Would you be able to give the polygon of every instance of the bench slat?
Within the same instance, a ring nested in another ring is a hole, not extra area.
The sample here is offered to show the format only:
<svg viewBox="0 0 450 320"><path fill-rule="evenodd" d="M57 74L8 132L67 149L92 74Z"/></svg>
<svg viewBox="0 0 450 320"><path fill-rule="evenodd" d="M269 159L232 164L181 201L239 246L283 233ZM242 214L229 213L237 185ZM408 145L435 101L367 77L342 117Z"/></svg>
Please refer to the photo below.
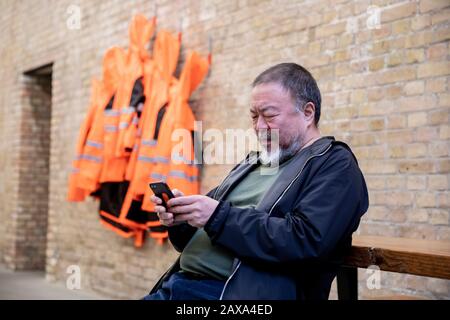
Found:
<svg viewBox="0 0 450 320"><path fill-rule="evenodd" d="M400 238L392 238L373 236L354 236L353 245L351 251L345 260L344 265L352 267L366 268L372 265L378 266L381 270L395 272L405 273L422 276L426 276L446 279L450 279L450 242L446 241L439 241L423 240Z"/></svg>

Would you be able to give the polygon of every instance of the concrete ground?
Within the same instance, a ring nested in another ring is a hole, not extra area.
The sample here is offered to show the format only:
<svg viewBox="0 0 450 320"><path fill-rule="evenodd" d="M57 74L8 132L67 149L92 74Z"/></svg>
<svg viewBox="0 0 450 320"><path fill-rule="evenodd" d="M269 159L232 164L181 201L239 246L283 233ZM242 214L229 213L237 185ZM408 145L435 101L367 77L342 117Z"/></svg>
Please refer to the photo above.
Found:
<svg viewBox="0 0 450 320"><path fill-rule="evenodd" d="M42 271L12 271L0 264L0 300L83 300L100 300L105 298L98 296L93 293L80 290L70 290L65 287L64 283L51 283L45 280L45 273Z"/></svg>

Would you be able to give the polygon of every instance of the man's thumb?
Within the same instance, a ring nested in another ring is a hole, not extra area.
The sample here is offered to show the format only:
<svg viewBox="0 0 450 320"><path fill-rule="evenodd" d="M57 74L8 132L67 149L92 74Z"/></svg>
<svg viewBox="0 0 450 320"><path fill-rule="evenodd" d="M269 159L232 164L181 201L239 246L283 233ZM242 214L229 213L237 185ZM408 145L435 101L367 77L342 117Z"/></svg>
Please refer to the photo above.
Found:
<svg viewBox="0 0 450 320"><path fill-rule="evenodd" d="M181 191L180 191L177 189L173 189L172 192L175 197L185 196L184 195Z"/></svg>

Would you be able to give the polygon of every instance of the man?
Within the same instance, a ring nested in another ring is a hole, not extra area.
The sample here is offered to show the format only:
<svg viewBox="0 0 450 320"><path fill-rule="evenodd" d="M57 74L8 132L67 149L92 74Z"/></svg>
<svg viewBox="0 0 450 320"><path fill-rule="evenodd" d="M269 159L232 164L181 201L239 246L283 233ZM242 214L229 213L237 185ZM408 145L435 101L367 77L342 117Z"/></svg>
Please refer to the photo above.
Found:
<svg viewBox="0 0 450 320"><path fill-rule="evenodd" d="M318 127L321 107L321 95L315 80L307 70L295 63L282 63L269 68L257 77L253 83L250 111L254 128L263 141L267 140L264 134L273 129L278 130L279 148L275 150L270 140L263 146L263 152L259 154L252 153L232 170L222 183L206 195L184 196L174 189L175 197L167 202L167 211L161 204L161 199L153 197L161 223L168 226L170 241L181 254L179 259L161 279L145 299L301 299L328 299L331 284L345 253L351 246L352 233L357 229L361 216L368 210L368 195L364 178L349 147L331 137L321 137ZM280 164L274 174L268 175L261 172L275 162ZM259 161L248 161L256 156Z"/></svg>

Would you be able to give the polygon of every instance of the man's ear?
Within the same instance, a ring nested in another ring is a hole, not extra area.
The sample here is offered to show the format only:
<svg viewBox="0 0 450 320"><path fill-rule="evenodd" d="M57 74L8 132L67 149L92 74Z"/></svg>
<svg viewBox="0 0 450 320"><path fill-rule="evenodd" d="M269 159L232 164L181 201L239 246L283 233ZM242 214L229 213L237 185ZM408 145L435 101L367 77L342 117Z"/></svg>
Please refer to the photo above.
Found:
<svg viewBox="0 0 450 320"><path fill-rule="evenodd" d="M306 103L303 109L303 112L306 120L311 123L314 123L315 110L315 106L314 103L310 102L309 102L307 103Z"/></svg>

